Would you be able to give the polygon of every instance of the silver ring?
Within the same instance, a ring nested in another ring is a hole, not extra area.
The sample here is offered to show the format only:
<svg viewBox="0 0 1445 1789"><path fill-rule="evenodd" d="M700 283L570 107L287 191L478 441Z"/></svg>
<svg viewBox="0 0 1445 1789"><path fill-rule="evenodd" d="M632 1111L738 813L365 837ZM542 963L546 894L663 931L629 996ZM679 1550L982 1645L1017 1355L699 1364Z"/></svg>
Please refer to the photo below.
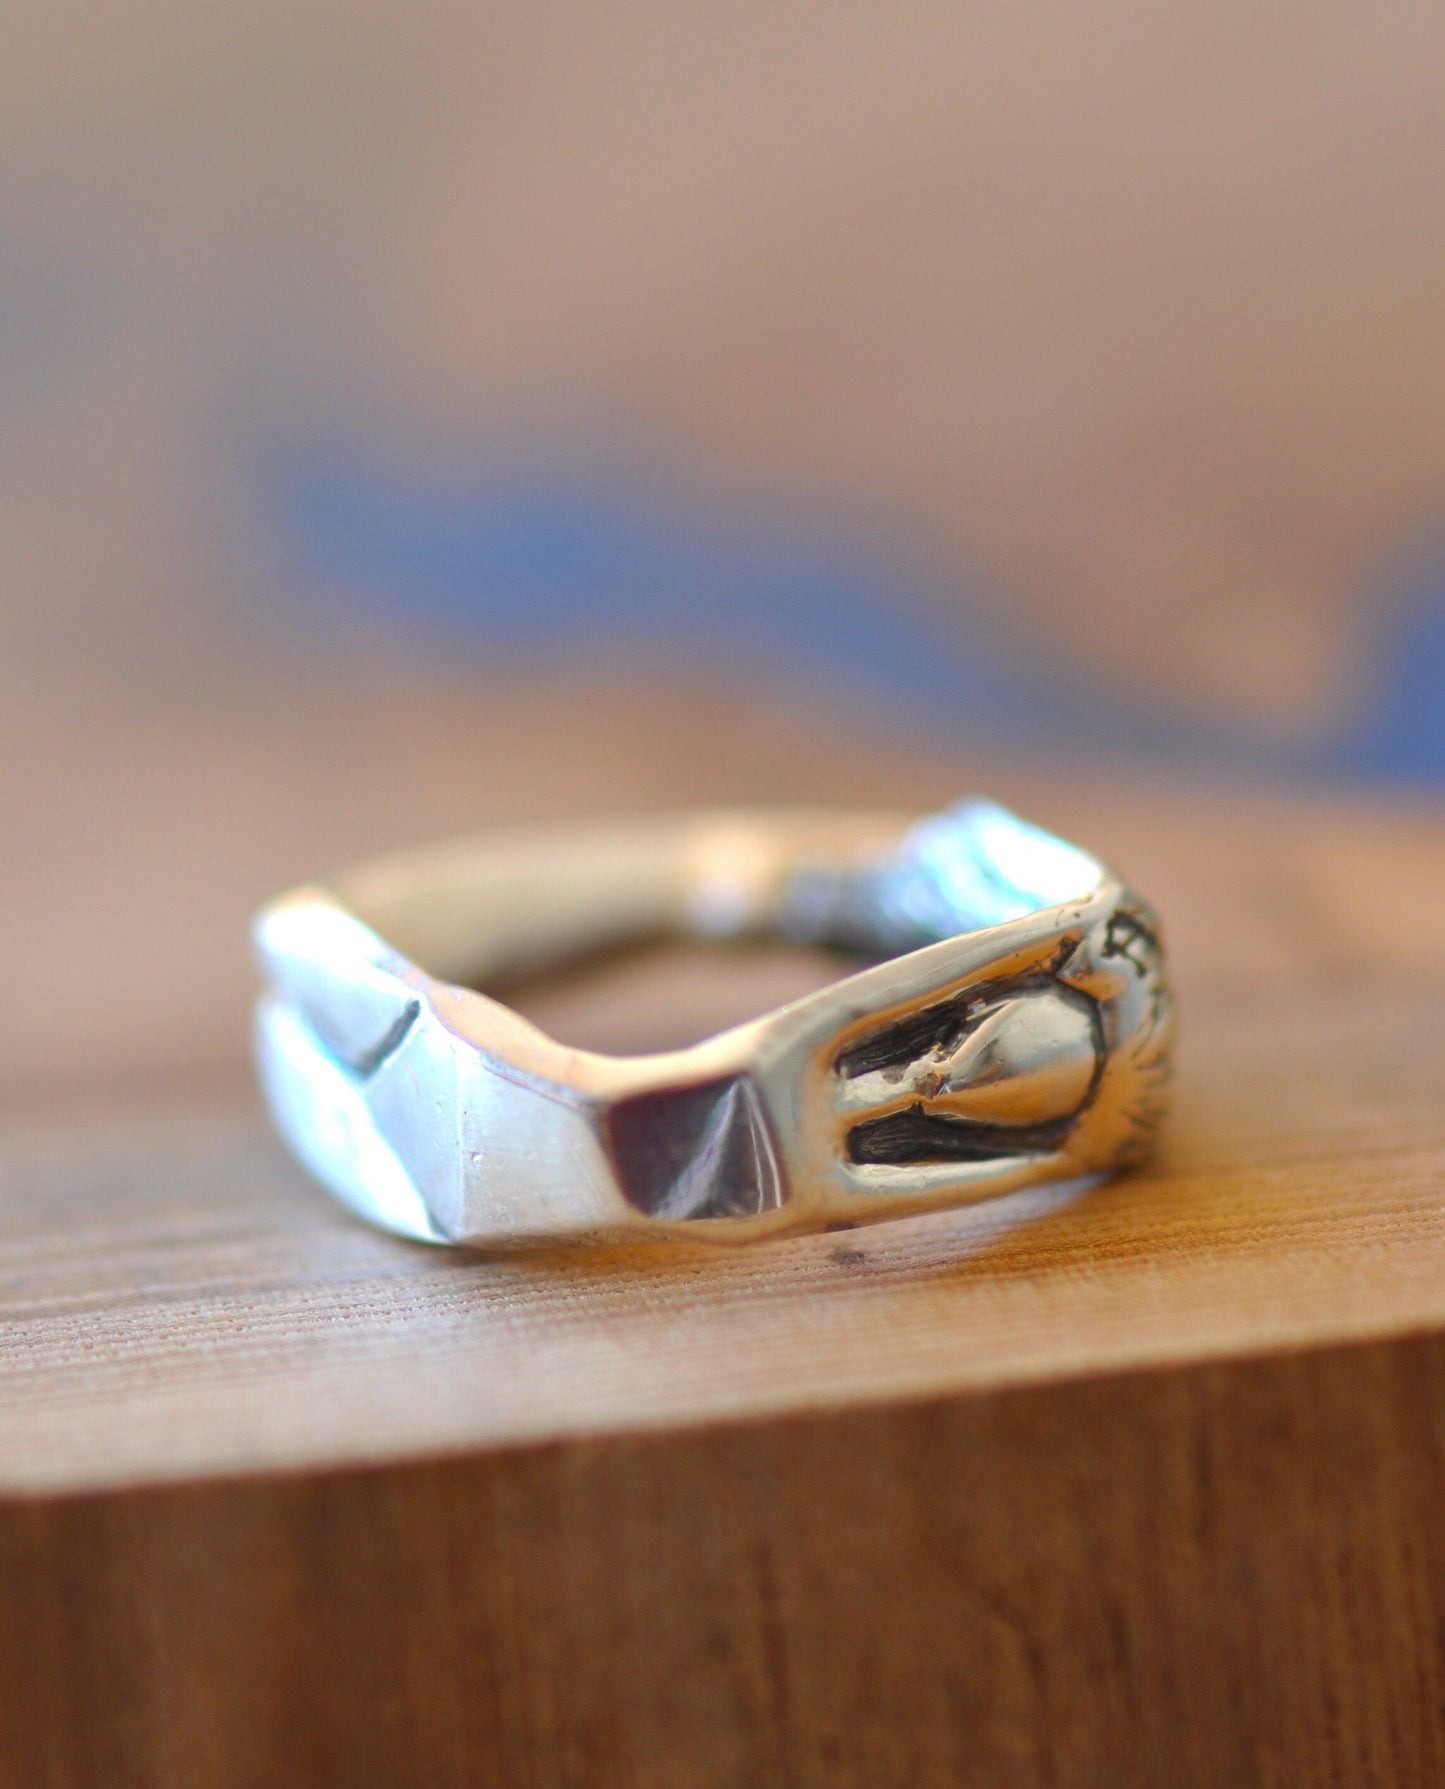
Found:
<svg viewBox="0 0 1445 1789"><path fill-rule="evenodd" d="M256 1013L259 1073L278 1127L313 1175L364 1218L405 1236L477 1247L522 1239L643 1231L745 1240L783 1232L846 1227L975 1201L1033 1183L1095 1175L1138 1160L1165 1110L1174 1019L1157 922L1149 908L1091 855L977 799L917 823L896 815L757 810L507 833L378 860L281 898L258 915L254 937L268 986ZM843 948L870 963L820 991L682 1051L619 1058L565 1047L480 989L500 977L666 933L723 939L763 934Z"/></svg>

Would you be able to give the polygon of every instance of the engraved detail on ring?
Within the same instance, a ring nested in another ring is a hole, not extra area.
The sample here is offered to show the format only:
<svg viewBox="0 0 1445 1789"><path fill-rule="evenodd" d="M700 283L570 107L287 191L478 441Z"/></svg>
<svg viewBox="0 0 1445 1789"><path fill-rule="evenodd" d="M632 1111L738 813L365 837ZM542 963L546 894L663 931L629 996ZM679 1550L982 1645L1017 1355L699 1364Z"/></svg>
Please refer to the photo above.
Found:
<svg viewBox="0 0 1445 1789"><path fill-rule="evenodd" d="M1104 1053L1098 1004L1086 995L1045 975L939 1004L882 1029L845 1051L838 1062L840 1112L853 1120L846 1135L849 1157L859 1164L984 1159L1053 1150L1092 1096L1101 1072Z"/></svg>

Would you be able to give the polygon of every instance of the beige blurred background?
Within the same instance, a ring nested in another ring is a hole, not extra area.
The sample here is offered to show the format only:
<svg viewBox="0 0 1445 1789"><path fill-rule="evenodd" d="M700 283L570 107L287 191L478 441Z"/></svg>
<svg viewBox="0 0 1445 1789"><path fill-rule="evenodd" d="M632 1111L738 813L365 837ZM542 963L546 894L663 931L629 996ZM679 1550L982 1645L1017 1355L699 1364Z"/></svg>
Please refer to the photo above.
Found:
<svg viewBox="0 0 1445 1789"><path fill-rule="evenodd" d="M1400 674L1428 727L1436 663L1407 631L1434 601L1445 478L1445 13L1424 4L812 8L695 6L132 4L95 11L53 1L6 10L0 95L0 925L10 944L0 1090L22 1104L75 1075L230 1074L243 1057L244 914L267 891L355 852L504 817L699 800L941 798L969 778L1033 800L1047 818L1149 836L1147 800L1127 825L1098 793L1103 776L1133 779L1164 812L1187 781L1228 821L1239 787L1368 771L1339 742L1365 736ZM1021 723L999 743L900 690L811 676L806 644L782 652L757 593L741 621L762 631L737 661L690 636L686 605L628 613L613 590L594 646L566 641L600 571L584 552L571 589L516 639L529 607L524 564L499 592L399 574L394 553L366 575L364 511L427 517L521 476L528 490L584 487L625 517L708 517L742 557L713 556L693 607L708 607L729 566L777 565L794 528L826 567L867 559L866 598L899 587L898 626L965 670L996 651ZM318 552L285 497L294 465L357 483L343 550ZM1408 798L1372 784L1375 811L1437 802L1420 777ZM1055 727L1058 689L1082 690L1083 716Z"/></svg>

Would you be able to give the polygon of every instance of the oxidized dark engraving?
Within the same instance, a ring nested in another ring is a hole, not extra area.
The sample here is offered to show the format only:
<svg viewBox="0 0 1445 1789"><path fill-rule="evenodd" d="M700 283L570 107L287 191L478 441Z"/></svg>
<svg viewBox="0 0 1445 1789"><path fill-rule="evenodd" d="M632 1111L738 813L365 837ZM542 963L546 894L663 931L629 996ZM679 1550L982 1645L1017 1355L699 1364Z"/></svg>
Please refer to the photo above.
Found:
<svg viewBox="0 0 1445 1789"><path fill-rule="evenodd" d="M1121 908L1109 918L1100 952L1101 959L1123 959L1141 979L1157 970L1162 958L1162 951L1156 927L1145 916L1141 909Z"/></svg>
<svg viewBox="0 0 1445 1789"><path fill-rule="evenodd" d="M1045 1126L1011 1127L950 1118L929 1111L921 1105L901 1113L857 1125L848 1133L848 1158L858 1164L910 1165L930 1161L978 1162L1011 1155L1048 1153L1060 1147L1073 1121L1070 1117Z"/></svg>
<svg viewBox="0 0 1445 1789"><path fill-rule="evenodd" d="M1168 1107L1171 1080L1174 1001L1164 965L1164 952L1157 919L1147 905L1131 894L1129 905L1119 907L1109 920L1099 955L1103 965L1126 964L1136 978L1133 999L1119 1003L1131 1011L1121 1044L1119 1121L1133 1132L1132 1138L1120 1146L1117 1158L1122 1165L1137 1160L1147 1151Z"/></svg>
<svg viewBox="0 0 1445 1789"><path fill-rule="evenodd" d="M850 1047L837 1061L840 1103L845 1113L858 1115L846 1134L848 1155L854 1163L899 1165L938 1161L973 1162L1056 1150L1096 1092L1106 1055L1099 1003L1046 971L971 990L966 997L938 1003L896 1021Z"/></svg>

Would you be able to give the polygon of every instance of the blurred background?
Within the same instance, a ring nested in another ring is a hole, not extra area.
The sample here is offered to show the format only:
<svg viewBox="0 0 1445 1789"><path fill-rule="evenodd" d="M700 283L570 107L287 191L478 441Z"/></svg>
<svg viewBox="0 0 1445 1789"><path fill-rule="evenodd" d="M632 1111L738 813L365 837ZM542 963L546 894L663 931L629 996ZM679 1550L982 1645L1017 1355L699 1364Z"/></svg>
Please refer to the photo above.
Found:
<svg viewBox="0 0 1445 1789"><path fill-rule="evenodd" d="M933 801L981 784L1134 864L1185 791L1226 826L1284 799L1398 815L1439 810L1445 758L1445 11L1425 4L776 7L506 4L133 0L108 10L22 3L5 9L0 115L0 924L8 943L0 1102L32 1107L70 1077L231 1076L244 1061L245 915L258 899L355 854L503 819L721 800ZM1180 879L1184 905L1241 849L1239 832Z"/></svg>

